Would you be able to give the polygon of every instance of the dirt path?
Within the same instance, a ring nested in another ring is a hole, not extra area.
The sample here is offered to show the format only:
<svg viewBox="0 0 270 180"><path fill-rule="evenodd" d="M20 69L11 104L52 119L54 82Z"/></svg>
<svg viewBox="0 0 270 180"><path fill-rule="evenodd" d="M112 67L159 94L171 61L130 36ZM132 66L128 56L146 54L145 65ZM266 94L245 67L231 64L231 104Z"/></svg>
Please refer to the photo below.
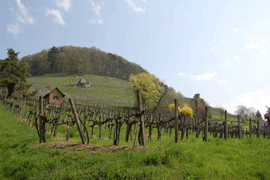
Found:
<svg viewBox="0 0 270 180"><path fill-rule="evenodd" d="M133 149L133 146L119 146L113 145L105 146L90 144L84 144L72 143L68 142L66 143L44 143L34 144L32 145L33 147L46 146L49 148L61 149L64 150L73 150L80 151L84 150L90 153L110 152L114 152L120 150L129 150L136 151L146 149L157 149L159 148L147 147L146 148L139 146L135 146Z"/></svg>

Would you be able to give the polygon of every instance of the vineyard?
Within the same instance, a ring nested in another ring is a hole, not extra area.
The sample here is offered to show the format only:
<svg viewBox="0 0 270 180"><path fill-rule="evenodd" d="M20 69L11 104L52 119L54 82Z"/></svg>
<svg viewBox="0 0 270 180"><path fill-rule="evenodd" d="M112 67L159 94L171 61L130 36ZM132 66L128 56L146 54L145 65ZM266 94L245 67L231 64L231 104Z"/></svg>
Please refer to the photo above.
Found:
<svg viewBox="0 0 270 180"><path fill-rule="evenodd" d="M189 118L175 112L171 114L154 114L143 108L139 103L137 108L122 108L98 106L74 103L71 99L63 102L60 106L47 104L41 97L24 99L14 97L10 99L0 96L0 120L1 124L0 159L0 178L25 179L227 179L270 179L269 164L269 128L260 129L253 123L249 122L249 129L243 128L239 121L235 124L231 124L232 121L228 121L226 115L224 121L216 122L206 118L196 119ZM140 95L137 100L140 102ZM16 115L14 117L10 112Z"/></svg>
<svg viewBox="0 0 270 180"><path fill-rule="evenodd" d="M58 77L46 75L47 76L41 76L28 78L27 80L28 84L33 83L32 87L31 87L30 91L37 89L39 89L38 95L44 95L48 92L52 90L53 88L58 87L65 94L67 98L71 98L76 101L81 102L85 102L89 103L90 101L93 105L100 104L104 104L112 106L128 106L126 107L134 106L135 100L134 102L134 97L133 93L129 89L129 82L115 78L99 76L91 75L78 76L78 75L65 76L63 75ZM90 88L74 88L70 85L76 85L81 78L84 78L92 83Z"/></svg>
<svg viewBox="0 0 270 180"><path fill-rule="evenodd" d="M69 98L73 99L76 103L85 103L90 104L96 106L101 106L132 107L136 106L136 99L133 93L129 88L129 82L120 79L108 77L92 75L87 74L82 76L77 75L55 74L52 75L48 74L43 76L31 77L27 79L27 83L33 83L31 90L39 89L38 95L43 96L57 86L65 94L67 99ZM90 88L72 88L68 85L76 85L81 78L84 78L92 83ZM217 108L210 107L209 111L211 112L212 116L212 120L220 121L224 120L224 115L220 117L220 112ZM228 113L228 120L235 121L231 123L237 123L238 120L236 116ZM192 103L190 98L183 97L183 101L188 103Z"/></svg>
<svg viewBox="0 0 270 180"><path fill-rule="evenodd" d="M148 134L148 139L152 140L152 133L153 129L157 129L157 139L160 140L163 133L168 134L171 139L173 136L176 143L180 139L189 138L189 135L194 134L197 138L201 137L204 141L208 142L208 136L211 135L215 138L243 138L243 136L250 137L254 136L268 138L270 137L269 127L264 126L264 129L260 129L259 124L254 126L250 118L249 128L243 129L238 115L238 124L232 124L227 119L227 112L225 111L225 121L216 121L208 120L207 116L197 119L189 118L182 114L178 115L178 111L175 110L174 114L154 114L142 107L141 103L140 90L137 95L139 104L137 108L122 108L95 106L84 104L76 104L69 98L69 102L65 101L60 106L55 104L48 104L40 95L39 99L22 99L14 97L11 99L6 99L3 96L1 102L5 107L31 125L36 129L40 139L40 143L46 142L45 134L46 132L56 137L59 126L66 131L66 140L68 141L70 137L70 128L76 126L82 144L89 144L89 136L96 136L103 139L102 131L106 131L107 137L109 139L113 139L113 145L119 145L120 133L125 134L125 141L127 142L133 139L133 147L136 143L136 137L139 145L146 146L146 129ZM94 127L98 127L99 131L98 134L94 134ZM206 115L208 110L206 106Z"/></svg>

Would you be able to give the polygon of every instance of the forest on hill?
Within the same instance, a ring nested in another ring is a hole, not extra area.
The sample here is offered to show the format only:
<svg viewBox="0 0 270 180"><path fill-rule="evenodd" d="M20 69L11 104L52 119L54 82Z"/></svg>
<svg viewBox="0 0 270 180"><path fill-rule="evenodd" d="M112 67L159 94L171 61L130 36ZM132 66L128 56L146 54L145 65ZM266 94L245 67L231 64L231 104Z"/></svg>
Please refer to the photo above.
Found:
<svg viewBox="0 0 270 180"><path fill-rule="evenodd" d="M87 74L103 76L113 77L125 80L129 79L130 74L136 74L145 72L149 72L144 69L139 65L135 63L130 62L122 57L115 54L105 52L100 50L95 47L88 48L86 47L78 47L70 46L54 47L54 45L51 49L42 51L34 54L25 56L20 59L20 63L27 63L29 66L29 73L33 76L39 76L50 73L58 73L81 74Z"/></svg>

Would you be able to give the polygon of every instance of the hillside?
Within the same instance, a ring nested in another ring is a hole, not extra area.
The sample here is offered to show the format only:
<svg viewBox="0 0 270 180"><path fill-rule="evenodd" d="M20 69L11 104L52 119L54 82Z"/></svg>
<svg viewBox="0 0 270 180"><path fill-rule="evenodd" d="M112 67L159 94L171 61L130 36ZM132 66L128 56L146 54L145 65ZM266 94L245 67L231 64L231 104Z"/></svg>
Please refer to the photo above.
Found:
<svg viewBox="0 0 270 180"><path fill-rule="evenodd" d="M39 89L38 95L44 96L48 92L57 86L66 96L66 98L71 98L82 103L93 104L98 104L114 106L128 107L132 107L136 106L136 100L132 91L129 90L130 83L127 81L115 78L103 76L91 75L88 74L84 75L70 75L62 73L56 74L47 74L43 76L34 76L27 79L27 83L33 83L31 90ZM85 78L87 81L91 81L91 87L87 89L79 88L72 88L68 85L75 85L81 78ZM222 117L220 114L220 110L214 107L210 107L211 117L212 120L224 120L224 114ZM192 98L184 97L179 99L181 103L181 108L184 104L191 105L192 103ZM236 115L228 114L228 121L237 121Z"/></svg>
<svg viewBox="0 0 270 180"><path fill-rule="evenodd" d="M129 80L128 79L131 73L136 74L144 72L147 72L147 70L143 69L140 65L130 62L122 57L115 54L105 52L98 49L94 47L89 48L85 47L64 46L60 47L54 47L48 50L43 50L40 52L31 55L25 56L21 58L20 62L28 64L30 68L29 73L33 76L39 76L44 75L50 73L58 73L81 74L87 74L103 76L113 77L125 80Z"/></svg>
<svg viewBox="0 0 270 180"><path fill-rule="evenodd" d="M60 88L67 96L81 102L98 104L98 103L116 106L128 106L130 107L135 105L135 98L133 93L128 88L129 84L128 79L131 74L136 74L144 72L148 72L139 65L130 62L120 56L102 51L94 47L90 48L69 46L63 46L61 47L53 47L48 50L43 50L32 55L25 56L19 61L22 63L26 63L30 66L29 73L31 73L32 77L28 79L28 83L33 83L32 89L40 89L39 95L44 95L53 88L56 87ZM86 78L87 80L92 82L91 88L87 89L70 88L70 85L74 85L82 78ZM181 107L185 104L192 105L193 101L192 98L183 97L180 92L179 100ZM219 110L215 108L211 107L212 119L220 119ZM169 103L173 102L173 98L163 106L159 110L164 109ZM237 120L235 116L231 115L233 121Z"/></svg>
<svg viewBox="0 0 270 180"><path fill-rule="evenodd" d="M38 95L44 96L47 92L52 90L53 88L58 87L66 96L66 98L71 98L77 101L90 104L103 104L115 106L134 106L135 99L133 93L129 89L129 82L127 81L115 78L102 76L90 75L88 74L79 76L79 75L52 74L54 75L48 75L36 77L31 77L27 79L27 83L33 83L31 90L39 89ZM80 88L73 88L68 85L76 85L81 78L85 78L87 81L91 81L91 87L86 89Z"/></svg>

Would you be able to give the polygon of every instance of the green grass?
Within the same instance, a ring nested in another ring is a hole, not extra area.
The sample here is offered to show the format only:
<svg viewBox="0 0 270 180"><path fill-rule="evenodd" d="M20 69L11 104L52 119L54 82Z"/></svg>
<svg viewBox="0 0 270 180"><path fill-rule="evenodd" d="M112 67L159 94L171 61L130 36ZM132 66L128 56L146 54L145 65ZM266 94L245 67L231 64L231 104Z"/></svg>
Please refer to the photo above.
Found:
<svg viewBox="0 0 270 180"><path fill-rule="evenodd" d="M147 140L147 146L156 147L161 147L162 150L156 149L151 149L135 152L128 150L112 152L91 154L85 151L61 150L48 148L43 146L35 147L31 145L39 142L37 132L8 111L1 107L0 108L0 179L228 179L270 179L270 143L269 139L257 138L251 139L247 138L241 139L230 139L226 140L209 137L209 143L202 142L201 136L197 139L194 134L176 144L173 140L173 132L171 137L162 131L162 138L159 142L156 137L152 137L152 141ZM112 140L91 138L92 143L102 145L112 145ZM75 142L80 142L79 135L77 134L76 127L70 127L72 134L71 140ZM121 130L120 145L132 144L132 142L125 143L124 139L125 131L125 126ZM56 138L46 135L47 142L59 142L61 138ZM59 136L64 137L64 131L61 126L59 128ZM102 137L108 137L108 132L104 130L104 125L102 131ZM98 128L95 127L94 135L98 135ZM153 136L157 136L157 131L154 129Z"/></svg>
<svg viewBox="0 0 270 180"><path fill-rule="evenodd" d="M221 120L221 115L217 114L216 113L215 115L213 111L211 120ZM229 121L238 121L238 119L237 118L232 116L228 116L227 119ZM225 119L224 114L222 117L223 122ZM240 121L241 123L241 120Z"/></svg>

